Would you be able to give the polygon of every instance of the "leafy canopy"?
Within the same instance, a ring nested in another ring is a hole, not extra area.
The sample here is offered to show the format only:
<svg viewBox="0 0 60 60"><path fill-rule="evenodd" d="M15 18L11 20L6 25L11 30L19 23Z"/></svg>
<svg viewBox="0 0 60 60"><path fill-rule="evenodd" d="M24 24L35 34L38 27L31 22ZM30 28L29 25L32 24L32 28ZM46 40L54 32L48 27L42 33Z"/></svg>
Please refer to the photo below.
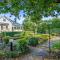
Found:
<svg viewBox="0 0 60 60"><path fill-rule="evenodd" d="M17 16L18 16L20 10L24 10L25 11L27 15L31 15L33 18L31 19L40 19L42 15L48 16L46 15L51 15L53 10L57 10L60 11L60 9L58 8L60 8L56 2L55 4L55 0L47 0L49 1L45 0L2 0L4 1L0 2L0 13L4 13L9 12L14 15Z"/></svg>

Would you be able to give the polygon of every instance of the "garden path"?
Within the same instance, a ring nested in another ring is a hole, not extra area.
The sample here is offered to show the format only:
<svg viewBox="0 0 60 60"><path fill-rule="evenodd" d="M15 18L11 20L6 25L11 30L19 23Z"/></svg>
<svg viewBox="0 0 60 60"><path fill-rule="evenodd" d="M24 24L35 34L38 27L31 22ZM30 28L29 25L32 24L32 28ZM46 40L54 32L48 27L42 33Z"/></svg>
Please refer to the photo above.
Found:
<svg viewBox="0 0 60 60"><path fill-rule="evenodd" d="M47 49L48 49L48 41L43 44L41 44L36 47L31 47L31 46L28 47L31 49L31 53L17 58L11 59L10 60L53 60L53 59L43 59L43 57L47 56L48 55ZM60 37L54 37L54 38L52 38L50 42L51 42L51 45L53 41L59 40L60 39ZM9 60L9 59L6 59L6 60ZM54 60L56 60L54 59Z"/></svg>
<svg viewBox="0 0 60 60"><path fill-rule="evenodd" d="M30 47L30 48L32 52L31 52L33 56L43 56L44 57L49 55L50 54L46 51L49 49L49 42L48 41L43 44L41 44L36 47ZM53 37L50 41L51 47L53 43L54 45L55 41L60 40L60 37Z"/></svg>
<svg viewBox="0 0 60 60"><path fill-rule="evenodd" d="M54 36L54 37L50 39L50 46L52 46L56 41L60 40L60 37L58 36ZM42 44L40 44L36 47L40 47L41 49L41 47L48 48L49 46L49 40L45 42Z"/></svg>

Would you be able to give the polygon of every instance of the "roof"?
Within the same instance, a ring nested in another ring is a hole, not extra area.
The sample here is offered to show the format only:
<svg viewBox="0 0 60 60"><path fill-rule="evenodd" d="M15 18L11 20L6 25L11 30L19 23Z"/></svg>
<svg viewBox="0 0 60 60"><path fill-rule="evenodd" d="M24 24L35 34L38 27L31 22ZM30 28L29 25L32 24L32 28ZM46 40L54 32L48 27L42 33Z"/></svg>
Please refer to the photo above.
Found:
<svg viewBox="0 0 60 60"><path fill-rule="evenodd" d="M9 17L8 19L5 15L4 18L5 18L11 22L12 24L12 25L16 26L20 26L22 24L16 23L18 22L12 21Z"/></svg>
<svg viewBox="0 0 60 60"><path fill-rule="evenodd" d="M0 23L0 25L6 25L6 26L10 24L6 23Z"/></svg>

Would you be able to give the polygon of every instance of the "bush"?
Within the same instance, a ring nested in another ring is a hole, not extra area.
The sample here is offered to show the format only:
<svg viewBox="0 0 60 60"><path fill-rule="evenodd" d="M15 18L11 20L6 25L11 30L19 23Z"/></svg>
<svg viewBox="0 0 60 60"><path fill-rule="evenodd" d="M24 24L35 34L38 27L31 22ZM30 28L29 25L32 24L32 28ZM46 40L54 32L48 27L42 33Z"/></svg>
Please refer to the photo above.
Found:
<svg viewBox="0 0 60 60"><path fill-rule="evenodd" d="M32 46L34 46L38 45L38 39L34 37L29 39L29 43L28 44Z"/></svg>
<svg viewBox="0 0 60 60"><path fill-rule="evenodd" d="M10 37L9 36L5 36L3 39L6 44L8 44Z"/></svg>
<svg viewBox="0 0 60 60"><path fill-rule="evenodd" d="M6 54L2 51L0 51L0 57L4 57L5 55Z"/></svg>
<svg viewBox="0 0 60 60"><path fill-rule="evenodd" d="M6 57L9 58L13 58L19 56L19 55L18 51L0 51L0 58Z"/></svg>
<svg viewBox="0 0 60 60"><path fill-rule="evenodd" d="M44 40L48 40L49 36L48 34L36 34L35 37L40 38Z"/></svg>
<svg viewBox="0 0 60 60"><path fill-rule="evenodd" d="M59 34L55 33L50 34L53 36L57 36Z"/></svg>
<svg viewBox="0 0 60 60"><path fill-rule="evenodd" d="M22 32L20 35L20 38L27 38L28 39L33 36L33 33L29 31L24 31L26 32Z"/></svg>
<svg viewBox="0 0 60 60"><path fill-rule="evenodd" d="M52 49L55 50L60 50L60 41L56 41L52 46Z"/></svg>
<svg viewBox="0 0 60 60"><path fill-rule="evenodd" d="M29 52L28 48L29 49L27 46L27 42L26 39L23 38L23 39L18 40L17 47L16 45L17 49L17 51L18 49L20 53L25 53Z"/></svg>
<svg viewBox="0 0 60 60"><path fill-rule="evenodd" d="M47 34L35 34L35 36L33 37L38 38L39 45L40 44L41 44L47 41L49 37L49 35Z"/></svg>
<svg viewBox="0 0 60 60"><path fill-rule="evenodd" d="M0 32L0 37L4 37L3 36Z"/></svg>
<svg viewBox="0 0 60 60"><path fill-rule="evenodd" d="M55 42L54 43L51 48L51 50L55 53L55 57L56 55L59 59L60 57L60 40L59 40Z"/></svg>
<svg viewBox="0 0 60 60"><path fill-rule="evenodd" d="M12 58L19 56L18 52L16 51L7 51L9 52L5 52L5 57Z"/></svg>
<svg viewBox="0 0 60 60"><path fill-rule="evenodd" d="M20 34L15 34L14 37L20 37Z"/></svg>
<svg viewBox="0 0 60 60"><path fill-rule="evenodd" d="M22 32L4 32L0 33L4 36L6 36L4 35L12 37L16 34L20 34Z"/></svg>

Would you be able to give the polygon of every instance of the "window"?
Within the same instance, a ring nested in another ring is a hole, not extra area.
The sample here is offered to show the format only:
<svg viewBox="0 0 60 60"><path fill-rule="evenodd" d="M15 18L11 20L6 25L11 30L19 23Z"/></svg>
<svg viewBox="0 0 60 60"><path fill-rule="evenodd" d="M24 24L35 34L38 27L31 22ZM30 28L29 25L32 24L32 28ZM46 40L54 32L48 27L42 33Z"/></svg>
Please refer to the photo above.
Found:
<svg viewBox="0 0 60 60"><path fill-rule="evenodd" d="M6 26L6 29L8 29L8 26Z"/></svg>
<svg viewBox="0 0 60 60"><path fill-rule="evenodd" d="M16 27L13 28L16 29Z"/></svg>
<svg viewBox="0 0 60 60"><path fill-rule="evenodd" d="M3 26L1 24L1 30L3 30Z"/></svg>
<svg viewBox="0 0 60 60"><path fill-rule="evenodd" d="M20 27L17 27L17 29L20 29Z"/></svg>

